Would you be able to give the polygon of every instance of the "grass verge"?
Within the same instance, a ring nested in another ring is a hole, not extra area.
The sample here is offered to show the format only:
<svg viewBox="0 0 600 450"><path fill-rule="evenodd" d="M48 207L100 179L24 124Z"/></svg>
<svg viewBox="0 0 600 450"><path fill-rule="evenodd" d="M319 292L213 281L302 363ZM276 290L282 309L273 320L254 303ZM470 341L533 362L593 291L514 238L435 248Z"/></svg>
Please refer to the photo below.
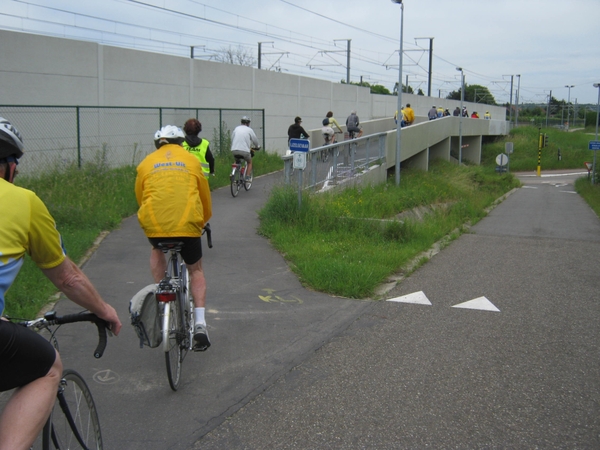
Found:
<svg viewBox="0 0 600 450"><path fill-rule="evenodd" d="M484 210L499 197L520 183L510 174L499 175L492 169L479 166L459 166L443 161L435 161L428 172L416 170L404 170L400 187L391 182L382 185L346 189L338 193L304 194L299 207L296 190L288 187L275 188L269 200L260 213L260 230L287 259L292 269L304 284L316 290L350 298L364 298L372 296L375 290L386 278L443 237L468 222L475 223L486 215ZM421 219L411 218L397 219L398 214L419 207L424 207L427 212Z"/></svg>

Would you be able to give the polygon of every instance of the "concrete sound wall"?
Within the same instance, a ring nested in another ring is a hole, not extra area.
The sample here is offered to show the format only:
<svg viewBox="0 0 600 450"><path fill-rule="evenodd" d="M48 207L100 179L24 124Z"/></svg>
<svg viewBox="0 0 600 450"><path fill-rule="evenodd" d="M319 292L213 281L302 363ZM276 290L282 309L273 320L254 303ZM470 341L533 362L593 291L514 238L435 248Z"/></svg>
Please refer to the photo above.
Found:
<svg viewBox="0 0 600 450"><path fill-rule="evenodd" d="M297 115L302 116L305 129L319 129L326 112L331 110L342 125L352 109L356 109L362 121L392 117L397 108L397 97L371 94L368 88L234 65L101 45L96 43L0 30L0 103L16 105L134 106L265 109L265 149L283 154L287 146L287 129ZM402 95L402 104L410 103L418 116L425 116L429 108L434 104L453 109L459 102L406 94ZM504 120L505 108L487 106L493 117ZM479 109L479 105L466 104L470 112Z"/></svg>

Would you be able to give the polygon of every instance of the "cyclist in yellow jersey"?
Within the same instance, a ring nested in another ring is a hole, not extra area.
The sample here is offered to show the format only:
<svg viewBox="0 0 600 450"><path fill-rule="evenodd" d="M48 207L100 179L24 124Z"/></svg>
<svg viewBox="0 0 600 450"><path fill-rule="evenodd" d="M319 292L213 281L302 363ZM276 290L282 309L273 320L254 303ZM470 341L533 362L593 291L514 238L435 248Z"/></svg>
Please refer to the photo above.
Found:
<svg viewBox="0 0 600 450"><path fill-rule="evenodd" d="M185 133L185 139L182 146L189 152L198 158L201 164L205 176L207 177L214 174L214 169L215 161L209 146L209 141L198 136L198 135L202 130L202 124L196 118L190 118L185 122L183 129Z"/></svg>
<svg viewBox="0 0 600 450"><path fill-rule="evenodd" d="M156 284L163 278L166 268L166 256L156 245L165 238L176 239L184 243L181 254L190 274L190 287L195 306L195 319L194 350L203 351L210 346L205 317L206 283L201 263L202 254L201 237L203 228L212 215L212 206L209 186L198 159L183 148L184 135L182 130L172 125L167 125L156 132L155 137L156 150L145 158L138 166L135 187L136 198L139 205L138 216L139 223L152 246L150 261L151 272Z"/></svg>
<svg viewBox="0 0 600 450"><path fill-rule="evenodd" d="M19 132L5 119L0 117L0 218L0 315L4 310L6 292L14 281L23 263L25 253L30 254L31 258L51 281L60 290L71 300L109 322L109 326L114 334L119 334L121 323L114 308L104 302L88 278L66 255L53 218L44 204L32 191L15 186L13 182L19 158L23 155L23 141ZM20 325L0 319L0 392L16 388L0 416L0 449L27 449L31 447L51 412L62 373L62 364L59 354L49 342L38 334Z"/></svg>

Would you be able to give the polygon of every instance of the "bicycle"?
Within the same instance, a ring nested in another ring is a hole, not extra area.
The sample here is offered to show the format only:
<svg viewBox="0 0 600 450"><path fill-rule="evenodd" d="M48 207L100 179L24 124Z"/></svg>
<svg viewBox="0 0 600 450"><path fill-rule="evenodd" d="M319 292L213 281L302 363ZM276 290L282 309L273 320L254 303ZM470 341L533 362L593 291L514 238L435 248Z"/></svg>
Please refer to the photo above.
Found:
<svg viewBox="0 0 600 450"><path fill-rule="evenodd" d="M189 350L193 350L193 340L195 320L194 315L194 304L189 289L189 281L187 267L180 254L183 243L175 240L165 240L158 243L158 248L169 255L165 277L159 282L156 292L156 298L162 318L162 349L165 354L166 367L170 388L176 392L180 384L182 363ZM212 248L211 229L207 222L202 233L207 235L208 248Z"/></svg>
<svg viewBox="0 0 600 450"><path fill-rule="evenodd" d="M243 186L246 191L249 191L252 185L253 179L253 170L248 176L247 171L247 162L240 156L234 154L235 161L232 165L232 171L230 177L230 181L231 193L233 197L237 197L238 194L242 186ZM260 148L253 148L251 152L251 157L254 157L254 151L258 151Z"/></svg>
<svg viewBox="0 0 600 450"><path fill-rule="evenodd" d="M327 133L323 133L324 142L323 147L324 147L335 144L336 143L335 134L342 134L342 133L338 131L333 135L331 135ZM323 162L327 162L328 159L330 154L332 155L333 153L333 149L328 148L322 150L320 156L320 160Z"/></svg>
<svg viewBox="0 0 600 450"><path fill-rule="evenodd" d="M42 429L42 450L59 449L87 449L103 450L101 431L97 410L90 389L81 375L73 369L65 369L62 374L57 393L57 399L50 416ZM56 311L50 311L41 318L33 320L16 322L38 332L46 329L50 334L50 341L58 351L58 342L56 338L56 332L61 325L69 323L82 322L92 322L97 326L99 338L98 345L94 352L94 357L99 358L103 355L107 342L107 323L92 313L88 312L63 316L57 316Z"/></svg>

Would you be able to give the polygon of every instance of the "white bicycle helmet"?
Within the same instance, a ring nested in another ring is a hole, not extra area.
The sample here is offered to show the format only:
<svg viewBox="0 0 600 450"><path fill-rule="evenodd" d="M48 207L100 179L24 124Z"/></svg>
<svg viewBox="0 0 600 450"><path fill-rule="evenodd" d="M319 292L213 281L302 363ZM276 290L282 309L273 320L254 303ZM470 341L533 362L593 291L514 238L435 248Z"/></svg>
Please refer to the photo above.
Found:
<svg viewBox="0 0 600 450"><path fill-rule="evenodd" d="M24 145L23 144L23 140L19 132L9 121L2 117L0 117L0 160L12 156L18 158L22 157Z"/></svg>
<svg viewBox="0 0 600 450"><path fill-rule="evenodd" d="M241 123L244 124L248 124L252 121L251 120L248 116L243 116L241 120Z"/></svg>
<svg viewBox="0 0 600 450"><path fill-rule="evenodd" d="M167 143L178 144L182 144L185 138L183 131L179 127L171 125L166 125L156 132L154 136L154 140L156 148L159 148L163 145Z"/></svg>

